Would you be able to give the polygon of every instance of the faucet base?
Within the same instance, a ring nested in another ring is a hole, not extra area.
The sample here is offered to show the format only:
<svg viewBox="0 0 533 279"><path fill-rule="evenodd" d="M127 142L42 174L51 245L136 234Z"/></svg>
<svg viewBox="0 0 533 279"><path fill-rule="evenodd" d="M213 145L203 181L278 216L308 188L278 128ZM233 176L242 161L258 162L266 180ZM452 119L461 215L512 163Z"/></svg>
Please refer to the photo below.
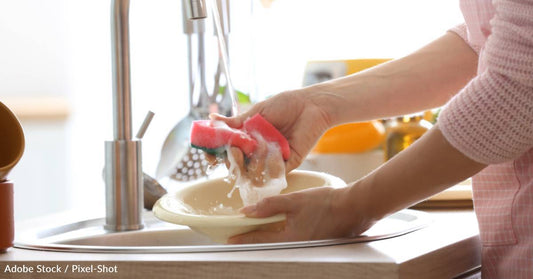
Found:
<svg viewBox="0 0 533 279"><path fill-rule="evenodd" d="M143 199L143 178L141 154L141 141L137 140L117 140L113 141L105 141L105 148L106 160L105 173L106 195L106 222L105 229L113 231L137 230L143 228L142 213L144 200Z"/></svg>

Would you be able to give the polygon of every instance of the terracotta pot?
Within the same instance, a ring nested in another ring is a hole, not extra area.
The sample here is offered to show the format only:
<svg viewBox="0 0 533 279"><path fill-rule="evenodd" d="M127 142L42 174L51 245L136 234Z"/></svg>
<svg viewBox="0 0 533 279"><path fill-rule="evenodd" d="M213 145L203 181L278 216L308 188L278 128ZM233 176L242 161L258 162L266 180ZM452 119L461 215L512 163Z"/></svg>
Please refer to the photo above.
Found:
<svg viewBox="0 0 533 279"><path fill-rule="evenodd" d="M13 183L9 181L0 183L0 253L4 252L9 248L13 246L14 234L14 223L13 200Z"/></svg>

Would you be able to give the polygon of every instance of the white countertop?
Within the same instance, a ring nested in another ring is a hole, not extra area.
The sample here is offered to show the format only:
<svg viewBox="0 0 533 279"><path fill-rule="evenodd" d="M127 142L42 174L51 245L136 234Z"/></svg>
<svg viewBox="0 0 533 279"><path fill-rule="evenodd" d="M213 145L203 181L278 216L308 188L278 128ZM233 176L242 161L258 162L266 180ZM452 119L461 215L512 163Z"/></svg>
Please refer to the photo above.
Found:
<svg viewBox="0 0 533 279"><path fill-rule="evenodd" d="M434 221L428 227L399 237L371 242L319 247L253 251L201 253L133 254L75 253L37 251L12 248L6 253L0 255L0 278L149 278L155 276L159 279L168 278L207 278L211 277L242 278L451 278L480 265L480 248L477 223L474 213L470 210L454 210L452 211L429 211ZM7 266L13 267L14 264L34 268L33 277L28 273L10 273L5 271ZM37 272L38 265L51 269L57 265L62 269L63 273ZM73 264L86 272L72 272ZM107 269L108 273L98 273L98 267ZM67 264L70 269L64 274Z"/></svg>

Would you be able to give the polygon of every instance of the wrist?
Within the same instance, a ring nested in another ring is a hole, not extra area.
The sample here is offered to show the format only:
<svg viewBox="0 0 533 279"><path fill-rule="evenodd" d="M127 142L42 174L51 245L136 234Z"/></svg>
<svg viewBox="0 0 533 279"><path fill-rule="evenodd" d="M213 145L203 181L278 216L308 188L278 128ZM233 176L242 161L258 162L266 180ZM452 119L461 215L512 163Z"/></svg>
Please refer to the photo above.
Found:
<svg viewBox="0 0 533 279"><path fill-rule="evenodd" d="M307 91L311 99L320 104L329 118L331 126L334 126L348 122L361 121L379 118L376 112L376 97L369 93L373 90L368 89L368 84L373 84L375 80L370 80L361 75L357 74L320 83L307 87L301 90Z"/></svg>
<svg viewBox="0 0 533 279"><path fill-rule="evenodd" d="M366 193L358 186L358 182L354 182L353 184L345 188L335 189L334 197L332 205L334 209L332 211L335 216L342 222L344 226L348 226L347 231L349 231L349 236L355 236L359 235L365 231L378 221L379 219L374 216L371 206L372 203L368 202Z"/></svg>
<svg viewBox="0 0 533 279"><path fill-rule="evenodd" d="M300 89L306 96L306 99L321 110L327 122L328 127L332 127L336 125L343 123L339 121L339 110L340 106L338 105L342 97L338 96L327 83L320 83L311 86Z"/></svg>

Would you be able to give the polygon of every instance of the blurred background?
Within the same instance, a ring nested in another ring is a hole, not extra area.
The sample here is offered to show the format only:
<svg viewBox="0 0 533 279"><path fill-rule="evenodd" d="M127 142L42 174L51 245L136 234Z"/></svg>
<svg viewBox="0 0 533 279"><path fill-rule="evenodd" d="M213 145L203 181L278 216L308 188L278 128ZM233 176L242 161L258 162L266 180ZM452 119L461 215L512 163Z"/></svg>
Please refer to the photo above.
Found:
<svg viewBox="0 0 533 279"><path fill-rule="evenodd" d="M71 209L104 210L104 184L102 178L104 159L104 141L112 138L110 1L54 0L0 0L0 100L14 110L21 120L26 136L26 148L24 156L9 178L15 182L15 217L19 220ZM314 60L377 58L399 58L417 49L463 21L457 1L441 0L426 1L422 0L278 0L274 1L234 0L230 4L232 29L229 39L230 60L235 88L251 95L254 102L281 91L301 86L306 62ZM186 50L186 38L182 31L181 0L132 0L130 14L133 114L134 131L138 128L148 109L157 114L143 140L143 164L145 172L154 175L162 144L168 132L188 112Z"/></svg>

